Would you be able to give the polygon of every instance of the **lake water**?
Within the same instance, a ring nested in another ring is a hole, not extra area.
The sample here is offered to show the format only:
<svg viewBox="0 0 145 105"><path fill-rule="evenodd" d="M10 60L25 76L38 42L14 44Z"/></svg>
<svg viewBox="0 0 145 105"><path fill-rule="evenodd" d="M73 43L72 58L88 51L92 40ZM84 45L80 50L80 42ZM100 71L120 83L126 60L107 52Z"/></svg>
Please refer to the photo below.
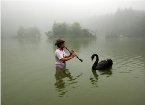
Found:
<svg viewBox="0 0 145 105"><path fill-rule="evenodd" d="M77 58L75 58L67 62L67 69L66 73L62 72L57 72L55 68L55 61L54 52L56 47L54 45L56 39L49 39L44 39L38 40L30 39L28 40L24 39L2 39L1 57L2 71L1 70L2 78L2 105L144 105L145 103L145 44L144 39L130 39L126 38L118 39L106 39L84 38L80 39L76 38L69 38L65 39L67 48L75 50L78 55L84 62L80 62ZM107 71L100 71L92 72L91 69L93 62L90 57L95 53L99 54L100 60L111 58L114 63L112 69ZM70 72L70 74L67 73Z"/></svg>

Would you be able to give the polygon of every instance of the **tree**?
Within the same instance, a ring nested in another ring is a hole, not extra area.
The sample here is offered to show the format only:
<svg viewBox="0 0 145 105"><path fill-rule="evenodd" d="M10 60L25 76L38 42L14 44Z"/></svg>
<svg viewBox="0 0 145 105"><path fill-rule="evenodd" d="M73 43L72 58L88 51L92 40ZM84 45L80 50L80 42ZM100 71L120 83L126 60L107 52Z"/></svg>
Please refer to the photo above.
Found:
<svg viewBox="0 0 145 105"><path fill-rule="evenodd" d="M69 25L65 23L54 23L52 27L52 32L54 36L85 36L83 37L87 36L91 36L92 35L89 31L88 29L82 29L79 23L76 22L74 23L70 25ZM51 33L50 30L49 33ZM47 35L49 34L47 33L46 33Z"/></svg>
<svg viewBox="0 0 145 105"><path fill-rule="evenodd" d="M72 24L71 29L72 34L76 35L80 35L81 33L81 27L79 23L76 22Z"/></svg>

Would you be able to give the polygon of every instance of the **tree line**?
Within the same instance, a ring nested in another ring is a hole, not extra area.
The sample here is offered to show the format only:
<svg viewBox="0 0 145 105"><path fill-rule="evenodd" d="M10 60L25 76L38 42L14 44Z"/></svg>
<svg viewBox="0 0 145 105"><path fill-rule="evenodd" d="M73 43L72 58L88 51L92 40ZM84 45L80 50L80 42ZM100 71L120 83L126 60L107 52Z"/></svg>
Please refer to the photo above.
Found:
<svg viewBox="0 0 145 105"><path fill-rule="evenodd" d="M53 36L51 35L56 36L75 36L73 37L77 36L77 37L81 36L85 37L92 36L95 34L91 32L87 29L83 28L82 28L78 22L74 22L73 24L59 23L54 23L52 27L52 30L47 32L46 34L49 36Z"/></svg>
<svg viewBox="0 0 145 105"><path fill-rule="evenodd" d="M92 19L93 20L88 20L88 24L87 24L91 29L96 31L98 35L99 34L103 34L102 33L106 35L107 36L113 37L114 35L114 37L119 36L136 37L144 37L145 35L145 11L138 10L134 10L130 8L128 9L118 9L114 14L110 14L97 17Z"/></svg>

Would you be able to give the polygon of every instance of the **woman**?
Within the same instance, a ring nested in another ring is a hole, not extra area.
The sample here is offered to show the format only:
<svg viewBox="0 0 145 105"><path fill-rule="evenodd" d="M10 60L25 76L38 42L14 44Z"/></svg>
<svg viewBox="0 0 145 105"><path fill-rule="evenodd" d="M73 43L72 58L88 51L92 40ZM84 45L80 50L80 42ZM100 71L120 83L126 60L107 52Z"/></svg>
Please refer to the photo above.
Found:
<svg viewBox="0 0 145 105"><path fill-rule="evenodd" d="M64 48L65 46L64 45L65 41L61 39L58 39L55 44L57 47L56 51L55 52L56 66L56 68L63 69L66 67L66 61L67 61L75 57L76 55L77 54L73 51L71 51L70 55L68 55L64 52Z"/></svg>

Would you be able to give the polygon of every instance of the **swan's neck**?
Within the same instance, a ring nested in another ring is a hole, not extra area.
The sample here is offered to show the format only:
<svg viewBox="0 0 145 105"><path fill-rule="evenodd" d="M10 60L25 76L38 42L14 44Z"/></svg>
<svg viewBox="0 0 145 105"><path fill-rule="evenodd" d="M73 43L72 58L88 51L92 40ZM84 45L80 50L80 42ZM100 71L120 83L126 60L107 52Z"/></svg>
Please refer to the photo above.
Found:
<svg viewBox="0 0 145 105"><path fill-rule="evenodd" d="M94 66L96 66L98 64L98 60L96 60L93 65Z"/></svg>
<svg viewBox="0 0 145 105"><path fill-rule="evenodd" d="M99 60L98 56L96 56L96 60L93 65L92 68L93 69L95 69L97 66Z"/></svg>

